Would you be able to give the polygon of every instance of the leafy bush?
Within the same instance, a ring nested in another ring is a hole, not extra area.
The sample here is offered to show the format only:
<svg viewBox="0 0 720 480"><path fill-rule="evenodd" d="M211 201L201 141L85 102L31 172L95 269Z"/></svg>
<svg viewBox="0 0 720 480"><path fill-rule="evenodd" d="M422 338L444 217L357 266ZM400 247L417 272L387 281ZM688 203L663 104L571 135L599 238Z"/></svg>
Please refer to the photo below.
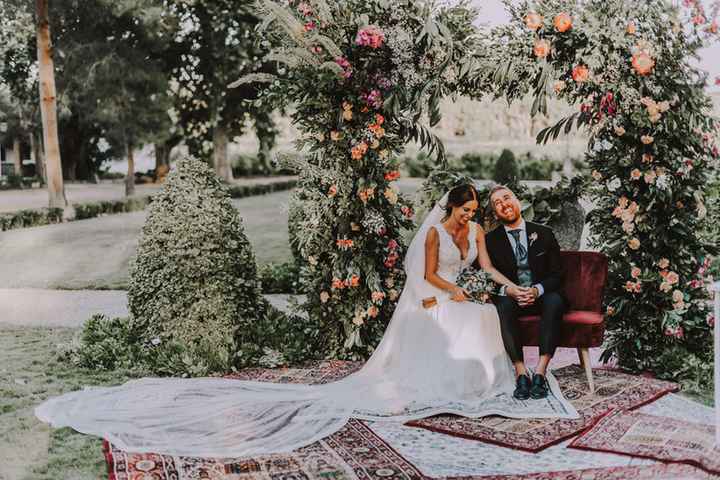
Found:
<svg viewBox="0 0 720 480"><path fill-rule="evenodd" d="M169 174L160 193L155 195L139 243L137 255L131 265L128 298L134 326L143 340L157 343L154 349L154 366L165 365L163 373L199 375L228 370L237 365L237 354L242 348L249 328L264 312L266 305L261 299L254 255L244 232L237 212L230 202L228 189L215 175L206 163L192 158L185 158L177 162L177 169Z"/></svg>
<svg viewBox="0 0 720 480"><path fill-rule="evenodd" d="M3 231L14 229L32 227L62 222L63 218L63 209L59 208L44 208L42 209L27 209L9 213L4 213L0 214L0 230Z"/></svg>
<svg viewBox="0 0 720 480"><path fill-rule="evenodd" d="M459 166L461 170L472 178L481 179L492 178L493 170L496 161L495 155L490 153L464 153L459 159Z"/></svg>
<svg viewBox="0 0 720 480"><path fill-rule="evenodd" d="M300 293L299 272L299 267L296 262L291 261L279 264L271 263L267 264L260 269L259 275L261 283L262 292L266 294L296 294Z"/></svg>
<svg viewBox="0 0 720 480"><path fill-rule="evenodd" d="M238 177L261 175L286 175L293 174L293 171L285 168L281 168L272 162L268 162L262 155L253 155L241 154L231 160L233 176Z"/></svg>
<svg viewBox="0 0 720 480"><path fill-rule="evenodd" d="M412 177L423 178L427 177L436 163L426 152L422 151L417 154L418 155L412 156L408 155L402 158L401 163L404 166L407 176Z"/></svg>
<svg viewBox="0 0 720 480"><path fill-rule="evenodd" d="M94 370L141 369L143 365L141 340L133 328L128 318L115 318L111 319L99 314L93 316L85 322L78 339L70 352L70 357L75 365Z"/></svg>
<svg viewBox="0 0 720 480"><path fill-rule="evenodd" d="M505 148L502 152L495 165L493 173L493 180L498 183L508 185L515 184L520 178L520 171L518 163L513 152Z"/></svg>

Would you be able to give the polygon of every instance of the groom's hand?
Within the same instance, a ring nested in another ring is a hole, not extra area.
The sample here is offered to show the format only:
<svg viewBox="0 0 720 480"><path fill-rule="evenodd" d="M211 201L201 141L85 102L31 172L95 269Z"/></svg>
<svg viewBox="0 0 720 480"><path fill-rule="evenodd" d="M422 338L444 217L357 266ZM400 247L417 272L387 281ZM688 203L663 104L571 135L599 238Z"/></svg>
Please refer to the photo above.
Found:
<svg viewBox="0 0 720 480"><path fill-rule="evenodd" d="M520 307L525 307L529 306L533 304L536 298L532 288L518 287L508 287L506 290L507 295L515 299Z"/></svg>

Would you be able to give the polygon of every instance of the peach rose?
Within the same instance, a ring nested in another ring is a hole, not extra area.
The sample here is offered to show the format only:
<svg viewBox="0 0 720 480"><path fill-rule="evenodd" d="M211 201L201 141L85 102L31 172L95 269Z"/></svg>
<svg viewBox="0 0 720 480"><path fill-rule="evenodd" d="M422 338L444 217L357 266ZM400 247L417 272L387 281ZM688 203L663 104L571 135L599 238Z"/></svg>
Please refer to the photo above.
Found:
<svg viewBox="0 0 720 480"><path fill-rule="evenodd" d="M639 75L643 76L647 75L651 73L655 65L655 61L647 52L641 51L632 56L632 65L635 70Z"/></svg>
<svg viewBox="0 0 720 480"><path fill-rule="evenodd" d="M571 29L572 27L572 19L568 13L563 12L559 14L554 18L554 24L555 28L558 32L563 33Z"/></svg>
<svg viewBox="0 0 720 480"><path fill-rule="evenodd" d="M537 13L531 12L526 16L525 20L526 26L530 29L535 31L542 27L543 23L543 17Z"/></svg>
<svg viewBox="0 0 720 480"><path fill-rule="evenodd" d="M358 275L355 274L351 276L350 282L350 286L353 287L358 287L360 282L360 278Z"/></svg>
<svg viewBox="0 0 720 480"><path fill-rule="evenodd" d="M624 209L628 207L629 203L629 199L627 197L623 196L618 200L618 205L622 208Z"/></svg>
<svg viewBox="0 0 720 480"><path fill-rule="evenodd" d="M653 162L654 158L654 156L650 154L645 153L642 157L642 162L645 163L649 164Z"/></svg>
<svg viewBox="0 0 720 480"><path fill-rule="evenodd" d="M623 136L626 132L626 131L623 126L618 126L614 128L615 134L618 136Z"/></svg>
<svg viewBox="0 0 720 480"><path fill-rule="evenodd" d="M538 58L544 58L548 56L550 52L551 45L547 40L543 39L539 39L535 41L534 50L534 55Z"/></svg>
<svg viewBox="0 0 720 480"><path fill-rule="evenodd" d="M633 169L630 175L630 178L633 180L638 180L642 177L642 173L639 169L635 168L636 169Z"/></svg>
<svg viewBox="0 0 720 480"><path fill-rule="evenodd" d="M684 295L682 291L678 290L674 290L672 295L672 299L674 303L680 303L680 302L684 301Z"/></svg>
<svg viewBox="0 0 720 480"><path fill-rule="evenodd" d="M679 281L679 276L676 272L672 271L670 271L665 278L665 279L669 284L674 285L678 283Z"/></svg>
<svg viewBox="0 0 720 480"><path fill-rule="evenodd" d="M672 290L672 286L668 283L666 282L662 282L659 288L660 290L661 291L666 293Z"/></svg>
<svg viewBox="0 0 720 480"><path fill-rule="evenodd" d="M328 292L324 291L323 290L320 294L320 299L322 303L326 303L330 298L330 294Z"/></svg>
<svg viewBox="0 0 720 480"><path fill-rule="evenodd" d="M640 240L638 238L634 237L628 241L628 246L633 250L637 250L640 248L641 244Z"/></svg>
<svg viewBox="0 0 720 480"><path fill-rule="evenodd" d="M641 137L641 142L646 145L652 144L654 141L654 137L653 137L649 135L644 135L642 136Z"/></svg>
<svg viewBox="0 0 720 480"><path fill-rule="evenodd" d="M385 297L385 293L380 291L375 291L371 293L371 298L374 303L380 303Z"/></svg>
<svg viewBox="0 0 720 480"><path fill-rule="evenodd" d="M599 171L595 170L593 170L591 176L592 174L593 180L594 178L597 182L598 181L602 180L602 175Z"/></svg>
<svg viewBox="0 0 720 480"><path fill-rule="evenodd" d="M586 82L589 78L589 70L587 66L583 65L578 65L573 68L572 73L572 77L575 82L580 83Z"/></svg>
<svg viewBox="0 0 720 480"><path fill-rule="evenodd" d="M670 261L666 258L661 258L658 262L658 264L659 268L664 269L668 268L670 264Z"/></svg>
<svg viewBox="0 0 720 480"><path fill-rule="evenodd" d="M637 279L641 275L642 271L641 269L637 267L633 267L631 270L631 277Z"/></svg>
<svg viewBox="0 0 720 480"><path fill-rule="evenodd" d="M379 313L379 309L375 306L370 306L367 311L367 315L372 318L373 318L377 317Z"/></svg>
<svg viewBox="0 0 720 480"><path fill-rule="evenodd" d="M566 82L561 80L557 80L554 84L553 88L554 88L555 93L558 94L563 90L566 88Z"/></svg>
<svg viewBox="0 0 720 480"><path fill-rule="evenodd" d="M630 35L635 35L637 29L636 25L634 21L631 21L627 24L626 29L626 33Z"/></svg>
<svg viewBox="0 0 720 480"><path fill-rule="evenodd" d="M333 185L329 188L328 192L328 196L331 197L335 197L338 191L337 187L334 185Z"/></svg>
<svg viewBox="0 0 720 480"><path fill-rule="evenodd" d="M338 131L334 130L330 133L331 140L335 141L339 141L342 137L342 133Z"/></svg>
<svg viewBox="0 0 720 480"><path fill-rule="evenodd" d="M335 278L334 278L332 282L332 288L335 289L343 289L345 286L344 282L342 280Z"/></svg>

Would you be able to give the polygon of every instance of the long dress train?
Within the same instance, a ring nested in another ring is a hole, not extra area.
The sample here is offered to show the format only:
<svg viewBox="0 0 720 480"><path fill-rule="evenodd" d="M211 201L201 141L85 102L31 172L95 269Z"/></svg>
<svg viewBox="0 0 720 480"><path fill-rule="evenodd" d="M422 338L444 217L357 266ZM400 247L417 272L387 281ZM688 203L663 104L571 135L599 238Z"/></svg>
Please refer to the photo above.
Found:
<svg viewBox="0 0 720 480"><path fill-rule="evenodd" d="M265 383L218 378L143 378L116 387L90 388L53 398L37 407L36 416L57 427L68 426L78 431L103 437L126 451L209 457L236 457L292 451L338 431L351 417L375 421L403 422L442 413L476 417L494 414L515 417L550 417L577 418L577 412L563 397L552 374L547 375L552 391L548 400L521 402L513 399L514 375L510 361L503 347L497 313L493 305L450 301L446 293L424 281L424 240L429 227L437 224L440 234L439 275L451 282L478 256L475 239L480 227L470 224L470 249L465 260L439 221L441 211L436 207L412 242L406 261L408 280L383 339L368 362L357 372L337 382L315 386ZM421 299L432 295L439 299L439 304L430 309L422 308Z"/></svg>

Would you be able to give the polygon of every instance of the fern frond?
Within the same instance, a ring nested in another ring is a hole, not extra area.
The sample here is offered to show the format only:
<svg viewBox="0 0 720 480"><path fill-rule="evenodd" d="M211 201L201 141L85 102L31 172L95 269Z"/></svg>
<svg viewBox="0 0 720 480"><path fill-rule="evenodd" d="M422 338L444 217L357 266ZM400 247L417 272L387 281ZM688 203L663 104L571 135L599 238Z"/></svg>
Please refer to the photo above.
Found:
<svg viewBox="0 0 720 480"><path fill-rule="evenodd" d="M228 88L235 88L239 86L244 84L260 82L261 83L270 83L277 79L277 76L271 74L265 73L253 73L244 76L228 85Z"/></svg>

